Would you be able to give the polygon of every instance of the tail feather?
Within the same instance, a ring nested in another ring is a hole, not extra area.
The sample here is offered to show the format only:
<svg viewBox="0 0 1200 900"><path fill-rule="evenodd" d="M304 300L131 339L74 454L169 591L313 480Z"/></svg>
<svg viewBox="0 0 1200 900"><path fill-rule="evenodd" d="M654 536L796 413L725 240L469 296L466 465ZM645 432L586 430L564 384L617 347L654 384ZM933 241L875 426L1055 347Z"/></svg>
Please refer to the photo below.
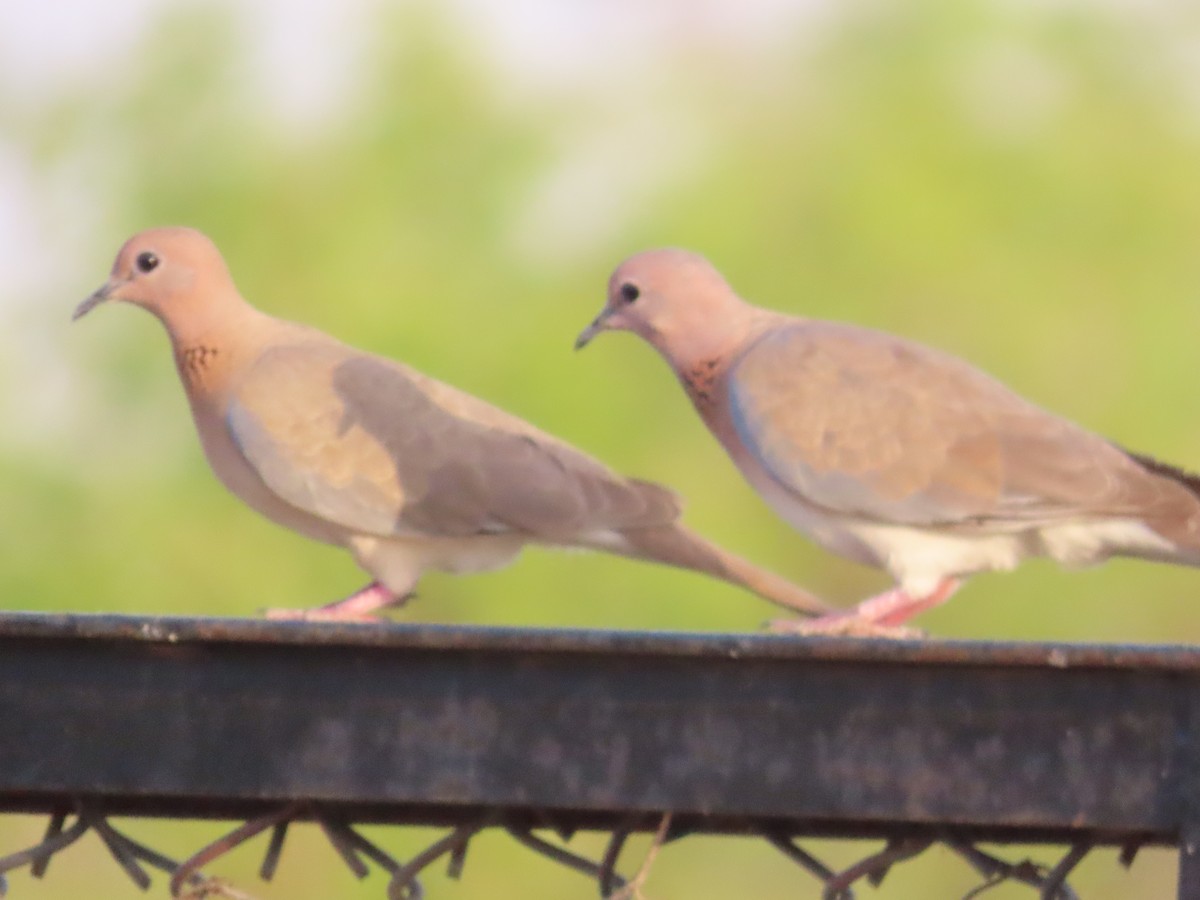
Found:
<svg viewBox="0 0 1200 900"><path fill-rule="evenodd" d="M1130 457L1152 473L1165 477L1178 483L1200 500L1200 474L1190 472L1182 468L1156 459L1147 455L1125 451L1124 452Z"/></svg>
<svg viewBox="0 0 1200 900"><path fill-rule="evenodd" d="M1146 455L1124 451L1135 461L1152 474L1169 480L1186 491L1176 502L1146 517L1144 521L1152 529L1175 545L1174 552L1151 554L1146 553L1134 554L1161 561L1191 565L1200 565L1200 475Z"/></svg>
<svg viewBox="0 0 1200 900"><path fill-rule="evenodd" d="M701 572L747 589L769 601L799 613L815 616L837 611L814 595L784 578L761 568L738 556L724 550L682 525L676 524L628 529L621 532L625 547L608 546L604 548L635 558L643 559Z"/></svg>

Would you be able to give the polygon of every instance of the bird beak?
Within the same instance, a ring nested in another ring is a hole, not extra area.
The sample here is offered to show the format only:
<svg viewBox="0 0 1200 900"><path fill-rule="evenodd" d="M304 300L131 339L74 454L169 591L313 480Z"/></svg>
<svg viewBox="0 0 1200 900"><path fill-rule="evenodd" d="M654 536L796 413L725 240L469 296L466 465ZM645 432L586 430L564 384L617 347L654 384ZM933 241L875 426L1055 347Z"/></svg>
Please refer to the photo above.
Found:
<svg viewBox="0 0 1200 900"><path fill-rule="evenodd" d="M114 288L112 281L106 283L80 303L72 314L72 321L80 319L95 307L109 298Z"/></svg>
<svg viewBox="0 0 1200 900"><path fill-rule="evenodd" d="M606 310L600 313L593 322L582 331L577 338L573 347L577 351L583 348L598 334L602 331L607 330L608 326L606 321L610 313Z"/></svg>

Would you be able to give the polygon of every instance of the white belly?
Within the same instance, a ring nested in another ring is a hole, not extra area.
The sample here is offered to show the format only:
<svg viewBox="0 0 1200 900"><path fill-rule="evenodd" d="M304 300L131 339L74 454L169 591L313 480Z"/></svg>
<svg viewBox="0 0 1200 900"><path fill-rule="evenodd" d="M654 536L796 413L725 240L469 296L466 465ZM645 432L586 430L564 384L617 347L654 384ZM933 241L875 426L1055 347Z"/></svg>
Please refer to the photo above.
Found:
<svg viewBox="0 0 1200 900"><path fill-rule="evenodd" d="M1119 554L1171 560L1179 553L1170 542L1139 521L1128 519L1082 520L998 526L990 530L945 529L873 522L831 514L808 504L753 466L744 466L742 472L779 516L823 547L846 558L887 570L901 587L914 596L928 594L946 577L963 577L983 571L1011 570L1029 556L1046 556L1068 567L1089 566Z"/></svg>
<svg viewBox="0 0 1200 900"><path fill-rule="evenodd" d="M876 523L831 515L806 504L772 482L766 489L759 488L760 492L775 511L790 524L826 549L861 563L887 570L899 586L915 596L929 594L944 578L966 576L977 572L1012 569L1030 553L1028 534L1019 533L967 534Z"/></svg>
<svg viewBox="0 0 1200 900"><path fill-rule="evenodd" d="M377 580L399 597L412 592L422 573L429 569L461 574L483 572L500 568L512 562L520 552L525 542L522 536L509 533L458 538L441 537L417 538L387 538L371 536L352 536L347 542L358 563Z"/></svg>

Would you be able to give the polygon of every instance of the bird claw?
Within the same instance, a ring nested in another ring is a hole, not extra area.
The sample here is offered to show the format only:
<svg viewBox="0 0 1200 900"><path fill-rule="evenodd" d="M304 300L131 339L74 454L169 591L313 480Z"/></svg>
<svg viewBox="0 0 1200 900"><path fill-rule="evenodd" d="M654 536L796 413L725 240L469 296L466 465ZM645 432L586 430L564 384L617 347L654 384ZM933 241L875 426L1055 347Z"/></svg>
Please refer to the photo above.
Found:
<svg viewBox="0 0 1200 900"><path fill-rule="evenodd" d="M385 622L384 618L363 613L356 613L319 608L305 609L281 608L267 608L260 611L267 620L281 621L328 622L379 623Z"/></svg>
<svg viewBox="0 0 1200 900"><path fill-rule="evenodd" d="M770 633L812 636L875 638L898 640L922 639L927 635L923 630L901 626L883 625L869 619L851 614L835 614L809 619L776 619L766 622L766 628Z"/></svg>
<svg viewBox="0 0 1200 900"><path fill-rule="evenodd" d="M267 619L280 621L343 622L379 624L389 620L373 614L377 610L400 606L416 596L412 591L402 595L394 594L378 582L374 582L344 599L318 607L297 609L287 608L268 608L261 611Z"/></svg>

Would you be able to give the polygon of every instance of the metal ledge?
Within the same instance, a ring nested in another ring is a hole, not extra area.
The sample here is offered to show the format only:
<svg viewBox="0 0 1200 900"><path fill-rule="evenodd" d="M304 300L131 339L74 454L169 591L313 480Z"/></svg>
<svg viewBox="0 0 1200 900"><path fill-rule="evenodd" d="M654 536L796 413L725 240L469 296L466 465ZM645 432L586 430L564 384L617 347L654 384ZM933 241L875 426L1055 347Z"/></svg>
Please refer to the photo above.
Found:
<svg viewBox="0 0 1200 900"><path fill-rule="evenodd" d="M338 625L242 620L0 614L0 810L54 813L85 799L105 814L252 818L300 800L344 820L459 825L501 808L510 827L653 828L668 810L678 831L774 833L1131 845L1175 843L1200 828L1200 652L1197 648L807 639L770 636L494 629L397 625ZM1181 897L1200 897L1186 852L1181 865Z"/></svg>

